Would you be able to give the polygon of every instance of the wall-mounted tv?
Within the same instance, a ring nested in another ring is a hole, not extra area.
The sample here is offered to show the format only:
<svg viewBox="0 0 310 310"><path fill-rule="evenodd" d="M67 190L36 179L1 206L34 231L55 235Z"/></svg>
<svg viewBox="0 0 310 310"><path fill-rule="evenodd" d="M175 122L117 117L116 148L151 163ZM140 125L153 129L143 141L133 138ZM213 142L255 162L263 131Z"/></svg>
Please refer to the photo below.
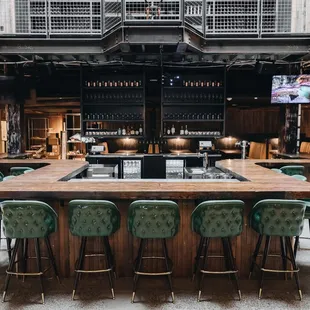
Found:
<svg viewBox="0 0 310 310"><path fill-rule="evenodd" d="M278 104L286 104L293 103L295 104L310 103L310 75L302 74L304 75L279 75L273 76L272 82L272 86L271 103Z"/></svg>

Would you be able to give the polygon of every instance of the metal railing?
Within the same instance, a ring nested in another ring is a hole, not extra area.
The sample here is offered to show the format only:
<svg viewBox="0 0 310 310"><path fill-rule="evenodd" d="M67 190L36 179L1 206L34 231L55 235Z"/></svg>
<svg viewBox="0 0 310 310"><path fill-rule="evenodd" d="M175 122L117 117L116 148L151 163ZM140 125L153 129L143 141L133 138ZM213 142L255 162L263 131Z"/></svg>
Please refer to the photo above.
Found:
<svg viewBox="0 0 310 310"><path fill-rule="evenodd" d="M172 23L181 24L194 29L204 36L224 36L239 35L260 37L266 35L275 35L310 34L310 0L167 0L45 0L0 0L0 36L4 35L25 36L41 36L45 37L56 36L101 36L120 25L128 25L137 24L142 26L155 25L168 25Z"/></svg>

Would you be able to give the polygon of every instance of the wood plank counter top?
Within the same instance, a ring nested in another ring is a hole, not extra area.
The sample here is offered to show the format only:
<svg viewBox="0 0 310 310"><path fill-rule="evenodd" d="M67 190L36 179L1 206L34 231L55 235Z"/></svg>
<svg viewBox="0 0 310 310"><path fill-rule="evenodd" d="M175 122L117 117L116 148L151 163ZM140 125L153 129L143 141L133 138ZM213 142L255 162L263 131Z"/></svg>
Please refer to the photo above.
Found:
<svg viewBox="0 0 310 310"><path fill-rule="evenodd" d="M142 180L118 180L118 182L101 181L95 182L68 182L59 180L67 176L75 176L87 167L88 162L63 160L30 160L0 160L0 172L2 164L21 166L46 165L28 174L19 176L13 179L0 183L0 198L24 198L37 197L65 199L82 198L106 198L125 199L148 198L194 199L206 197L211 198L252 198L257 195L278 198L291 198L310 197L310 183L297 180L293 178L273 171L257 164L264 164L280 167L287 164L302 164L310 166L310 160L244 160L238 159L221 161L216 163L218 168L240 175L249 181L228 183L214 182L206 182L202 180L188 180L184 182L169 180L154 180L146 182Z"/></svg>

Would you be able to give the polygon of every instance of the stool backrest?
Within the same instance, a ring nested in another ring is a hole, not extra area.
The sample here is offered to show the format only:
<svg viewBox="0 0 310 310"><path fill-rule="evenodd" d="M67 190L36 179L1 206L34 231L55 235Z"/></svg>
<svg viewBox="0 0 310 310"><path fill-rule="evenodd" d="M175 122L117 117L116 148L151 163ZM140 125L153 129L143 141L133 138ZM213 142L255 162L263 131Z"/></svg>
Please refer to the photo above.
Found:
<svg viewBox="0 0 310 310"><path fill-rule="evenodd" d="M259 233L263 235L276 236L285 236L289 237L298 236L302 233L306 204L305 202L298 200L267 199L258 202L253 208L250 215L250 226L256 230Z"/></svg>
<svg viewBox="0 0 310 310"><path fill-rule="evenodd" d="M23 174L24 174L25 171L31 171L35 170L29 167L11 167L10 170L10 175L17 176Z"/></svg>
<svg viewBox="0 0 310 310"><path fill-rule="evenodd" d="M1 202L4 235L8 238L14 239L17 238L41 238L46 237L57 230L57 214L54 209L44 202L36 201L9 200Z"/></svg>
<svg viewBox="0 0 310 310"><path fill-rule="evenodd" d="M191 222L192 230L197 233L203 237L220 237L222 238L227 237L231 237L239 235L242 231L243 227L243 222L244 202L240 200L211 200L209 201L205 201L199 204L192 213L191 218Z"/></svg>
<svg viewBox="0 0 310 310"><path fill-rule="evenodd" d="M175 202L168 200L136 200L129 206L128 217L128 230L133 236L144 239L159 239L170 238L176 235L179 229L180 217L179 207Z"/></svg>
<svg viewBox="0 0 310 310"><path fill-rule="evenodd" d="M307 181L307 177L306 177L302 175L292 175L292 177L294 177L296 179L303 181Z"/></svg>
<svg viewBox="0 0 310 310"><path fill-rule="evenodd" d="M69 225L71 233L76 236L90 237L91 236L108 236L116 232L120 227L120 213L118 209L115 204L109 201L105 200L73 200L69 202Z"/></svg>
<svg viewBox="0 0 310 310"><path fill-rule="evenodd" d="M4 177L2 181L6 181L12 179L13 179L17 176L13 175L9 175L9 176Z"/></svg>
<svg viewBox="0 0 310 310"><path fill-rule="evenodd" d="M293 175L304 175L304 170L305 170L304 166L300 165L287 165L289 166L284 166L279 169L284 173L284 174L292 176Z"/></svg>

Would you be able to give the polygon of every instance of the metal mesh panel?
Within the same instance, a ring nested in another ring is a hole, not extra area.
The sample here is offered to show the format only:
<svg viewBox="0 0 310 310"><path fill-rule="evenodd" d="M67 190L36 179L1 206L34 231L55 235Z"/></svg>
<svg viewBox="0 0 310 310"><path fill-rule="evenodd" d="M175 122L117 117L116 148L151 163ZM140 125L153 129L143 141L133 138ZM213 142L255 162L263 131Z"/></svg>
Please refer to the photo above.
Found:
<svg viewBox="0 0 310 310"><path fill-rule="evenodd" d="M228 1L222 0L207 0L206 3L206 34L214 34L237 33L254 34L258 32L259 14L259 0L232 0Z"/></svg>
<svg viewBox="0 0 310 310"><path fill-rule="evenodd" d="M153 20L162 21L179 21L180 17L181 1L165 0L157 0L153 1L145 0L139 0L133 1L129 0L125 0L125 21L155 21Z"/></svg>
<svg viewBox="0 0 310 310"><path fill-rule="evenodd" d="M262 0L261 17L261 33L310 33L310 0Z"/></svg>
<svg viewBox="0 0 310 310"><path fill-rule="evenodd" d="M120 0L104 0L103 19L104 17L104 30L107 31L119 24L121 23L122 11L122 1Z"/></svg>
<svg viewBox="0 0 310 310"><path fill-rule="evenodd" d="M187 23L196 29L201 32L203 32L203 2L202 0L198 1L191 1L185 0L184 3L184 18L186 23Z"/></svg>
<svg viewBox="0 0 310 310"><path fill-rule="evenodd" d="M91 0L89 1L49 1L49 24L50 34L83 34L87 33L92 34L101 34L101 0Z"/></svg>
<svg viewBox="0 0 310 310"><path fill-rule="evenodd" d="M0 0L0 35L2 34L6 34L15 33L15 20L11 17L15 16L15 8L14 1L10 0Z"/></svg>
<svg viewBox="0 0 310 310"><path fill-rule="evenodd" d="M47 4L45 0L38 1L32 0L30 3L29 11L30 17L30 33L46 33L47 31Z"/></svg>
<svg viewBox="0 0 310 310"><path fill-rule="evenodd" d="M16 33L30 33L29 13L29 1L27 0L15 0L15 27Z"/></svg>

